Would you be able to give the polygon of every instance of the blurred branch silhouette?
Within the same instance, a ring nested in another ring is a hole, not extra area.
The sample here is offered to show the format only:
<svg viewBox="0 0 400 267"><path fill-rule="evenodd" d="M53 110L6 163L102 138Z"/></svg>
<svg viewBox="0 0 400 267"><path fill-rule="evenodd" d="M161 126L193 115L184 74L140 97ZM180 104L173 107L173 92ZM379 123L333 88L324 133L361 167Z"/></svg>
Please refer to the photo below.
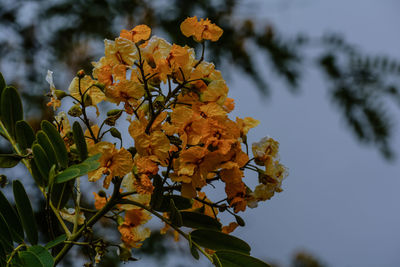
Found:
<svg viewBox="0 0 400 267"><path fill-rule="evenodd" d="M390 122L393 116L387 107L387 102L393 100L400 105L400 95L396 78L400 72L400 63L394 59L363 54L358 47L350 44L338 35L329 35L316 40L311 40L306 36L301 34L293 37L281 36L271 24L259 25L253 18L241 19L236 18L238 0L216 1L207 0L193 1L176 0L165 3L158 1L132 0L107 1L103 0L82 0L78 1L66 0L55 1L43 0L31 1L13 0L4 0L0 5L0 59L0 70L19 88L24 88L23 96L38 107L37 102L41 102L44 111L44 96L48 86L45 81L44 76L48 67L56 71L58 84L67 87L65 83L75 71L82 68L88 71L92 68L87 62L97 59L104 47L98 45L105 38L113 39L122 27L130 28L138 24L144 23L169 36L175 43L184 44L187 39L179 31L177 27L187 16L196 15L209 18L225 30L218 46L207 48L208 53L207 57L213 58L217 63L226 62L250 78L263 95L268 96L271 87L272 77L265 68L260 68L257 59L261 58L269 65L273 75L286 82L291 91L298 89L304 66L304 50L317 44L321 51L316 66L325 75L333 102L338 108L350 129L360 141L377 148L385 158L390 159L395 155L390 143L393 126ZM52 114L43 113L45 117ZM193 40L190 45L196 46Z"/></svg>

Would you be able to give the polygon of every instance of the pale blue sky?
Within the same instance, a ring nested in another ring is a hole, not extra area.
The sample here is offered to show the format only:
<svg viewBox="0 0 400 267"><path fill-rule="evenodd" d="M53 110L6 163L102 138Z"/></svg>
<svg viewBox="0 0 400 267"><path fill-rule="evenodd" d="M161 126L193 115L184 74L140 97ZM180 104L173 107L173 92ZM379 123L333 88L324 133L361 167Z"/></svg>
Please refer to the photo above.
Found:
<svg viewBox="0 0 400 267"><path fill-rule="evenodd" d="M377 151L360 145L348 130L337 109L329 100L327 84L315 69L309 68L302 83L300 95L293 96L280 83L274 83L271 99L266 101L261 99L250 83L237 78L230 82L231 96L235 98L237 104L235 114L242 116L254 116L261 121L261 125L253 131L250 137L254 142L267 133L281 142L281 160L290 168L290 174L284 183L284 191L256 209L246 213L247 228L235 232L251 243L254 255L287 264L291 255L297 250L304 249L319 257L330 266L400 266L400 216L399 212L400 194L399 159L390 164L382 158ZM288 35L303 32L316 37L328 32L338 32L343 34L347 40L358 45L366 52L379 55L386 54L400 59L400 36L398 32L400 1L374 1L370 0L358 1L322 1L300 0L298 1L249 1L261 3L256 7L246 3L242 9L245 15L251 15L261 22L269 21L273 23L279 31ZM399 109L394 110L396 126L394 140L395 151L400 154Z"/></svg>

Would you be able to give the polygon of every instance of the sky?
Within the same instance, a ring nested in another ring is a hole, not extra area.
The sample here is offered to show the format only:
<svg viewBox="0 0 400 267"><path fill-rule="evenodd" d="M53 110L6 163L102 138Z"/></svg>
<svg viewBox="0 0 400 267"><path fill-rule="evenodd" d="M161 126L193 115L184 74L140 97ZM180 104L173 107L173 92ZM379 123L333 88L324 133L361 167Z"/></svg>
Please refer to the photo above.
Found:
<svg viewBox="0 0 400 267"><path fill-rule="evenodd" d="M304 250L313 254L329 266L400 266L400 216L399 211L400 193L399 159L389 162L385 161L377 151L359 144L346 126L337 109L330 101L326 83L316 70L307 69L299 94L293 95L281 84L273 82L271 99L262 99L251 83L238 78L230 80L230 96L237 100L234 116L252 116L261 121L260 125L249 134L250 141L257 141L266 134L279 140L281 161L289 168L289 176L284 182L284 191L254 210L247 210L244 216L247 226L234 232L252 245L252 255L286 265L295 251ZM365 52L379 55L386 54L400 59L400 37L398 33L400 1L344 1L322 1L300 0L296 1L250 1L242 6L243 17L250 15L260 22L271 22L282 34L287 35L303 32L316 37L328 32L342 33L347 40L358 45ZM393 142L395 150L399 155L400 134L399 127L395 127ZM395 123L400 126L399 112L397 108Z"/></svg>

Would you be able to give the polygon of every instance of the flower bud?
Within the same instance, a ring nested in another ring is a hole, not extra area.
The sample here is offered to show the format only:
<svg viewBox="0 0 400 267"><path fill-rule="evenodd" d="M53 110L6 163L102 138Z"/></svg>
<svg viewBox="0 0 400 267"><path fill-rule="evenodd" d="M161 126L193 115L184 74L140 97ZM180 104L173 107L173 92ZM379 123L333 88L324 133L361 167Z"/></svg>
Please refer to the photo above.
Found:
<svg viewBox="0 0 400 267"><path fill-rule="evenodd" d="M107 197L106 196L106 195L105 191L101 190L98 192L98 195L103 198Z"/></svg>
<svg viewBox="0 0 400 267"><path fill-rule="evenodd" d="M239 226L244 227L245 225L245 221L240 216L236 215L235 216L236 222L237 222Z"/></svg>
<svg viewBox="0 0 400 267"><path fill-rule="evenodd" d="M111 127L113 128L110 128L110 132L112 136L121 140L122 139L121 134L115 127Z"/></svg>
<svg viewBox="0 0 400 267"><path fill-rule="evenodd" d="M79 104L76 104L74 105L69 109L68 114L69 115L73 117L78 117L82 115L82 110Z"/></svg>
<svg viewBox="0 0 400 267"><path fill-rule="evenodd" d="M79 70L77 73L77 77L79 78L83 78L85 75L85 74L84 70Z"/></svg>
<svg viewBox="0 0 400 267"><path fill-rule="evenodd" d="M109 110L107 113L107 116L111 116L120 115L122 112L122 110L118 109L111 109L113 110Z"/></svg>

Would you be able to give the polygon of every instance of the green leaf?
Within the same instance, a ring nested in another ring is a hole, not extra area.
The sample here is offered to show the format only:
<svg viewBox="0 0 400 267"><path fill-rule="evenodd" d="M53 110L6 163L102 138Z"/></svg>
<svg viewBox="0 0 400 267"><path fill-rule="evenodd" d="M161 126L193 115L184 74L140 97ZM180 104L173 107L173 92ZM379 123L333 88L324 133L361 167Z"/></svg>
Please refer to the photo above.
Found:
<svg viewBox="0 0 400 267"><path fill-rule="evenodd" d="M36 246L28 247L28 251L34 253L39 259L43 266L48 267L52 267L54 264L54 260L52 256L46 248L41 246L35 245Z"/></svg>
<svg viewBox="0 0 400 267"><path fill-rule="evenodd" d="M16 140L19 146L22 150L26 150L27 148L31 148L32 145L35 139L35 135L33 130L31 126L25 121L21 120L16 122L15 128L16 136Z"/></svg>
<svg viewBox="0 0 400 267"><path fill-rule="evenodd" d="M17 165L17 164L24 158L16 154L0 154L0 168L11 168Z"/></svg>
<svg viewBox="0 0 400 267"><path fill-rule="evenodd" d="M6 252L3 247L2 243L0 241L0 266L6 266Z"/></svg>
<svg viewBox="0 0 400 267"><path fill-rule="evenodd" d="M29 241L32 245L36 245L38 241L38 233L36 223L31 204L24 188L22 184L19 180L13 180L13 191L17 209L24 229L27 237Z"/></svg>
<svg viewBox="0 0 400 267"><path fill-rule="evenodd" d="M44 265L43 265L39 258L35 254L35 253L28 251L20 251L18 253L23 263L23 266L30 267L48 267Z"/></svg>
<svg viewBox="0 0 400 267"><path fill-rule="evenodd" d="M170 200L173 200L175 205L178 210L183 210L188 209L192 207L193 201L190 199L183 197L179 195L164 195L163 197L162 195L161 205L156 210L160 212L165 212L170 211Z"/></svg>
<svg viewBox="0 0 400 267"><path fill-rule="evenodd" d="M161 176L157 174L153 176L153 184L154 188L153 193L151 197L150 205L153 209L158 210L161 206L163 199L163 184Z"/></svg>
<svg viewBox="0 0 400 267"><path fill-rule="evenodd" d="M84 133L80 124L76 121L75 121L73 125L73 136L76 147L77 148L80 160L83 161L88 157L88 151L86 141L84 135Z"/></svg>
<svg viewBox="0 0 400 267"><path fill-rule="evenodd" d="M214 250L228 250L241 252L249 255L251 249L249 245L244 241L238 238L231 235L225 234L221 232L213 230L200 229L191 232L191 237L194 242L206 248Z"/></svg>
<svg viewBox="0 0 400 267"><path fill-rule="evenodd" d="M53 240L49 242L45 245L45 248L48 249L52 248L64 242L66 239L67 238L65 234L64 234L62 235L61 235L57 237Z"/></svg>
<svg viewBox="0 0 400 267"><path fill-rule="evenodd" d="M71 167L58 174L55 178L55 183L63 183L76 178L77 176L78 178L80 174L80 170L77 168L71 168Z"/></svg>
<svg viewBox="0 0 400 267"><path fill-rule="evenodd" d="M56 208L58 210L62 209L65 206L69 199L72 193L72 189L74 182L75 181L68 181L68 182L57 184L56 183L52 185L51 200L52 202Z"/></svg>
<svg viewBox="0 0 400 267"><path fill-rule="evenodd" d="M226 267L224 266L223 266L220 260L216 254L214 253L212 256L214 266L219 267Z"/></svg>
<svg viewBox="0 0 400 267"><path fill-rule="evenodd" d="M17 214L15 210L8 201L4 195L0 190L0 213L3 217L7 219L8 224L12 225L12 227L10 230L13 240L18 243L22 243L24 238L24 233L22 225L20 219Z"/></svg>
<svg viewBox="0 0 400 267"><path fill-rule="evenodd" d="M13 87L7 86L3 91L1 95L1 102L0 109L1 119L10 135L15 138L15 126L16 122L23 119L23 109L21 100L17 90Z"/></svg>
<svg viewBox="0 0 400 267"><path fill-rule="evenodd" d="M12 237L10 232L9 227L7 223L5 218L1 215L0 216L0 241L8 251L13 249L13 242Z"/></svg>
<svg viewBox="0 0 400 267"><path fill-rule="evenodd" d="M3 91L6 86L6 83L3 77L1 71L0 74L0 104L1 102L1 96ZM0 110L0 119L1 117L1 108Z"/></svg>
<svg viewBox="0 0 400 267"><path fill-rule="evenodd" d="M100 158L102 154L98 154L88 158L83 162L82 163L71 166L62 172L58 174L55 178L55 183L62 183L76 178L87 174L88 173L97 169L100 167L100 163L98 162L98 158Z"/></svg>
<svg viewBox="0 0 400 267"><path fill-rule="evenodd" d="M46 134L49 138L53 146L56 153L56 156L57 160L62 168L67 168L68 166L68 153L63 140L60 135L56 128L48 121L42 121L41 126L42 129Z"/></svg>
<svg viewBox="0 0 400 267"><path fill-rule="evenodd" d="M182 217L179 211L175 206L174 202L171 198L170 201L170 210L171 208L170 215L170 219L173 224L178 227L181 227L183 222L182 221Z"/></svg>
<svg viewBox="0 0 400 267"><path fill-rule="evenodd" d="M218 230L220 231L222 226L220 222L217 220L209 216L200 213L187 211L182 211L181 213L183 224L183 226L199 229L203 228L208 229Z"/></svg>
<svg viewBox="0 0 400 267"><path fill-rule="evenodd" d="M36 133L36 138L38 143L43 149L46 154L47 158L48 158L48 162L50 166L54 165L58 165L57 162L56 158L56 154L53 146L49 138L45 133L45 132L41 130Z"/></svg>
<svg viewBox="0 0 400 267"><path fill-rule="evenodd" d="M250 256L246 254L234 251L217 251L216 254L221 262L223 267L240 267L244 266L261 267L270 267L270 265L256 258Z"/></svg>
<svg viewBox="0 0 400 267"><path fill-rule="evenodd" d="M191 241L191 237L192 236L188 235L189 244L191 255L197 260L199 260L199 253L197 249L193 244L192 239Z"/></svg>
<svg viewBox="0 0 400 267"><path fill-rule="evenodd" d="M30 161L32 173L32 176L36 183L41 186L45 186L45 181L47 181L47 178L45 179L40 172L36 164L34 159L30 160Z"/></svg>
<svg viewBox="0 0 400 267"><path fill-rule="evenodd" d="M44 179L44 183L46 186L48 182L49 172L51 165L46 153L42 147L42 146L38 144L34 144L32 147L34 161L35 161L37 168Z"/></svg>

